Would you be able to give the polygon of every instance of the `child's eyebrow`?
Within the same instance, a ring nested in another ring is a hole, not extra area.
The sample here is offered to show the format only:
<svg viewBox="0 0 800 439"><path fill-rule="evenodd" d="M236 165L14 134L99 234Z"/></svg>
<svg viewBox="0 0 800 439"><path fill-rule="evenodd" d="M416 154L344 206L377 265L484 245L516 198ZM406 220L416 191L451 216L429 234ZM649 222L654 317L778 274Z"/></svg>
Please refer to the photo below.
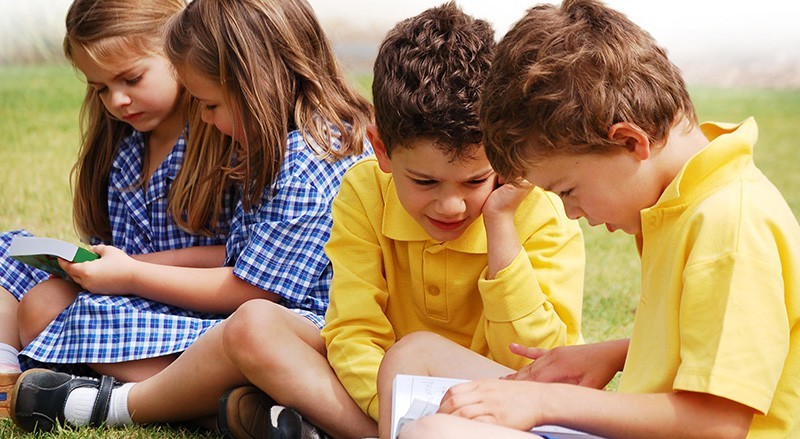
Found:
<svg viewBox="0 0 800 439"><path fill-rule="evenodd" d="M477 180L485 178L489 176L494 172L492 168L486 169L464 179L463 181L470 181ZM420 179L429 180L439 180L439 177L408 169L407 171L412 177Z"/></svg>
<svg viewBox="0 0 800 439"><path fill-rule="evenodd" d="M488 177L494 173L494 169L490 168L483 171L477 173L472 176L468 177L465 181L479 180Z"/></svg>
<svg viewBox="0 0 800 439"><path fill-rule="evenodd" d="M114 76L113 80L117 80L128 75L132 72L138 68L135 66L124 70Z"/></svg>
<svg viewBox="0 0 800 439"><path fill-rule="evenodd" d="M434 176L430 175L420 172L408 169L407 171L412 177L420 179L431 180L436 180L438 179Z"/></svg>
<svg viewBox="0 0 800 439"><path fill-rule="evenodd" d="M122 77L123 77L129 74L137 68L135 67L131 67L115 75L112 79L112 81L116 81ZM87 78L87 84L92 85L104 85L104 83L98 81L92 80L91 80Z"/></svg>

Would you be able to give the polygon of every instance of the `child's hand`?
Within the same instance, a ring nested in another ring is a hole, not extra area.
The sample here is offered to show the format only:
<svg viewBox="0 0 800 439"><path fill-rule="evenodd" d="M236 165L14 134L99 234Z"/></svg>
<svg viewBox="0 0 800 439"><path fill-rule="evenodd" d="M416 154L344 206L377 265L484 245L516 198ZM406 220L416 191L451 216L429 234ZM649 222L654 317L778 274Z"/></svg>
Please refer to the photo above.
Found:
<svg viewBox="0 0 800 439"><path fill-rule="evenodd" d="M498 185L486 200L482 209L485 218L494 218L505 215L513 215L518 207L531 191L535 187L527 182L523 182L523 185L518 187L511 184L504 184L498 179Z"/></svg>
<svg viewBox="0 0 800 439"><path fill-rule="evenodd" d="M102 245L92 246L92 251L101 256L97 260L75 263L59 260L61 266L73 280L87 290L95 294L124 295L130 293L136 261L121 250L114 247Z"/></svg>
<svg viewBox="0 0 800 439"><path fill-rule="evenodd" d="M514 353L534 360L534 362L524 367L517 372L504 377L510 380L523 380L543 382L560 382L601 389L607 385L624 364L627 342L623 353L605 342L592 344L558 347L550 350L527 347L516 344L510 344L510 350Z"/></svg>
<svg viewBox="0 0 800 439"><path fill-rule="evenodd" d="M536 390L542 384L530 382L489 379L468 382L451 387L446 393L442 399L438 413L450 414L473 420L495 424L522 430L529 430L540 423L537 417L541 405L540 396L543 392Z"/></svg>

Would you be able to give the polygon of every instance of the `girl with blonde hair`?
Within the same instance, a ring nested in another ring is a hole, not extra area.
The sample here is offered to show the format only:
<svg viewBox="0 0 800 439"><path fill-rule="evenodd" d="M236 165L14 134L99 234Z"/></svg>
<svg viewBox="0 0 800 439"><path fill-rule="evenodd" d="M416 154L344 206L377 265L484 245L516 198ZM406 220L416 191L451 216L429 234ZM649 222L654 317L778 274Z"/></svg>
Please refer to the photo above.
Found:
<svg viewBox="0 0 800 439"><path fill-rule="evenodd" d="M195 0L172 22L166 41L166 51L186 89L199 103L198 115L208 126L190 141L185 166L194 172L183 174L175 181L176 193L172 212L188 212L187 218L216 219L224 189L233 183L240 196L231 225L224 267L201 270L158 266L137 261L110 247L97 247L100 260L79 264L63 264L71 276L81 282L86 277L89 289L111 294L135 294L197 310L232 312L249 299L247 310L259 309L263 327L258 340L244 340L226 332L230 319L211 328L162 372L142 382L118 386L107 376L100 381L41 370L26 372L19 380L12 404L14 422L26 430L50 430L56 423L104 425L202 420L216 415L224 391L253 382L275 390L314 392L331 384L308 376L306 364L311 360L328 367L321 333L333 269L323 250L332 226L331 205L346 169L372 152L365 133L372 116L372 106L348 85L310 5L304 0ZM342 388L340 394L318 400L318 409L342 414L336 435L357 436L375 434L367 419ZM252 363L230 356L232 347L244 348L251 343L267 345L294 367L290 370L276 370L253 354Z"/></svg>
<svg viewBox="0 0 800 439"><path fill-rule="evenodd" d="M82 131L78 160L73 167L74 227L84 243L113 245L143 261L159 264L194 266L221 266L232 208L229 195L214 222L191 221L199 226L192 230L180 228L169 211L169 199L173 194L173 179L181 174L187 139L188 97L163 52L163 36L169 19L187 6L184 0L144 0L132 3L124 0L75 0L67 12L64 50L66 57L88 82L80 118ZM24 229L0 235L0 280L3 318L0 336L1 363L10 363L0 375L4 393L12 387L20 372L15 350L27 345L20 358L25 367L43 363L50 366L90 364L97 370L128 379L144 379L162 368L221 316L193 312L136 297L113 297L82 292L89 284L56 278L4 256L13 236L30 236ZM0 412L7 408L8 398L0 398ZM177 327L192 329L174 334Z"/></svg>

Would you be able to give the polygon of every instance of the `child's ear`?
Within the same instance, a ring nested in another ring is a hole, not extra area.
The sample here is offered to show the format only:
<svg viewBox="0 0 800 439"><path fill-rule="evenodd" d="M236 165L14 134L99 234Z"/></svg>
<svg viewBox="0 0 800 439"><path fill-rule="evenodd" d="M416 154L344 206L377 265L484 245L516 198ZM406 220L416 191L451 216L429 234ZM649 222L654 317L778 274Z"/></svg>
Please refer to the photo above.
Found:
<svg viewBox="0 0 800 439"><path fill-rule="evenodd" d="M387 152L376 125L371 124L367 126L367 136L373 148L381 170L386 173L391 173L391 163Z"/></svg>
<svg viewBox="0 0 800 439"><path fill-rule="evenodd" d="M634 124L626 122L618 122L610 127L608 134L609 139L624 143L629 152L633 153L639 160L645 160L650 157L651 149L650 141L646 132Z"/></svg>

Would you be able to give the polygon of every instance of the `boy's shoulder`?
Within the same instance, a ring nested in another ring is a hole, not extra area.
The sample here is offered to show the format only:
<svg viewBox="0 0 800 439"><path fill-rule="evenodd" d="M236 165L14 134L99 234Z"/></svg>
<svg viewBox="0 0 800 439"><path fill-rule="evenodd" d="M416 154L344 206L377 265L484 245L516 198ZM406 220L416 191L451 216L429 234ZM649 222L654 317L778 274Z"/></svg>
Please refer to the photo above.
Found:
<svg viewBox="0 0 800 439"><path fill-rule="evenodd" d="M383 172L380 168L377 159L374 155L368 155L355 162L346 172L344 178L344 184L352 185L354 190L358 192L367 192L374 191L375 187L386 187L392 179L390 174Z"/></svg>
<svg viewBox="0 0 800 439"><path fill-rule="evenodd" d="M387 201L387 194L393 186L392 181L392 175L381 170L377 160L373 154L362 158L354 163L347 171L344 176L339 191L338 197L340 201L349 204L357 203L363 206L362 208L367 211L379 209L382 211Z"/></svg>

